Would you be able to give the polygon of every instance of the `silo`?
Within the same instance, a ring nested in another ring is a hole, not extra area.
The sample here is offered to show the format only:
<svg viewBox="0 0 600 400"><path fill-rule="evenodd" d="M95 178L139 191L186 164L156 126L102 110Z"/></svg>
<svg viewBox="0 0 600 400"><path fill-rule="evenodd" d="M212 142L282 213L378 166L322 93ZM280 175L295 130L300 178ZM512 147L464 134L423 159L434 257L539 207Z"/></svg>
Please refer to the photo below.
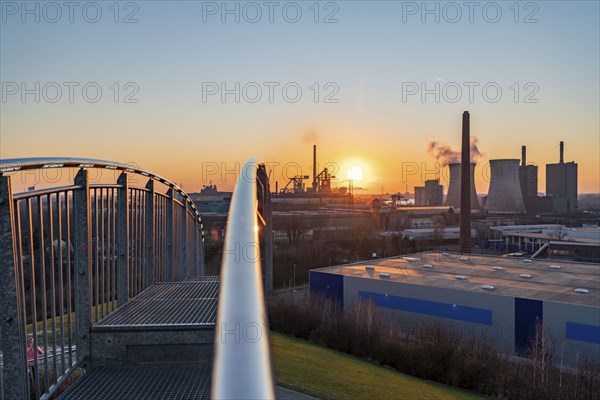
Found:
<svg viewBox="0 0 600 400"><path fill-rule="evenodd" d="M488 211L494 213L525 213L525 207L521 190L519 175L519 159L499 159L495 160L490 160L490 167L489 174L490 184L488 194L484 208Z"/></svg>
<svg viewBox="0 0 600 400"><path fill-rule="evenodd" d="M448 193L444 205L447 206L451 206L456 209L460 209L461 170L461 163L452 163L448 165L449 169L449 178ZM475 187L474 178L475 163L470 163L470 177L471 183L470 187L471 209L478 209L480 208Z"/></svg>

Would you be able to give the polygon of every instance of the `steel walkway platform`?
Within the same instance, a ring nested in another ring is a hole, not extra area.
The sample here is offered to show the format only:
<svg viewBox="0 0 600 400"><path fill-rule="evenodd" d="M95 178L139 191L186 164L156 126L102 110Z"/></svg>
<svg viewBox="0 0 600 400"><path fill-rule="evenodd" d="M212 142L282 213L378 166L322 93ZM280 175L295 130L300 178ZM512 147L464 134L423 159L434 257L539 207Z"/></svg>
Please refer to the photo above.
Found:
<svg viewBox="0 0 600 400"><path fill-rule="evenodd" d="M201 400L208 399L210 395L210 363L202 364L187 364L145 365L121 368L103 368L93 369L87 373L74 384L63 394L58 399L63 400L144 400L153 399L176 400Z"/></svg>
<svg viewBox="0 0 600 400"><path fill-rule="evenodd" d="M165 399L172 400L207 399L210 394L210 377L219 286L219 277L194 277L182 282L156 283L91 327L91 369L60 396L60 400L79 399Z"/></svg>
<svg viewBox="0 0 600 400"><path fill-rule="evenodd" d="M144 290L137 296L95 324L92 329L97 331L109 328L115 329L151 329L163 327L189 327L193 328L204 327L214 327L216 316L216 311L219 287L218 277L195 277L182 282L170 283L157 283Z"/></svg>

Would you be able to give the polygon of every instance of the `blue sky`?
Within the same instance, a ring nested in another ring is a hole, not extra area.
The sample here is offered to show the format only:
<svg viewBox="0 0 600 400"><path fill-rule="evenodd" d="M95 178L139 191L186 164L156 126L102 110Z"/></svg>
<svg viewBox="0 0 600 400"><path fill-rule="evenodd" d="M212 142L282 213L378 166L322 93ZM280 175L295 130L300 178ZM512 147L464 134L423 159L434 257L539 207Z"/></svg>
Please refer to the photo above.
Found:
<svg viewBox="0 0 600 400"><path fill-rule="evenodd" d="M404 163L416 163L430 169L436 161L425 151L427 143L434 139L456 147L459 143L460 116L465 109L472 112L472 130L485 154L481 165L494 158L520 158L520 145L528 145L528 160L542 166L558 158L558 141L566 141L566 159L579 162L581 191L600 192L599 91L599 3L595 1L571 2L478 2L471 24L464 3L428 2L427 7L440 9L440 23L429 13L422 22L422 2L364 1L318 2L275 2L274 23L269 23L265 2L227 2L227 7L240 9L240 23L230 14L221 22L223 2L165 1L119 2L118 24L114 22L114 2L79 2L71 24L64 6L62 18L51 24L54 10L40 3L40 22L30 13L23 18L22 2L2 2L0 75L3 85L0 140L2 158L33 156L79 156L134 162L183 183L185 190L197 190L202 184L202 162L220 162L227 168L253 155L282 164L296 162L309 169L312 142L317 142L321 161L338 164L341 173L355 164L364 169L364 186L374 191L394 191L420 184L420 176L404 176ZM229 94L222 103L219 93L203 101L202 86L212 82L232 88L255 82L264 90L256 104ZM432 93L422 101L419 93L403 99L403 90L411 83L431 89L439 84L441 100L436 102ZM6 94L14 83L32 88L39 81L41 100L36 104L34 95ZM103 90L97 103L84 100L80 88L91 81ZM288 82L300 87L303 95L295 104L284 99L280 89ZM61 85L64 95L54 104L40 89L51 81ZM487 101L480 88L491 83L503 91L498 102ZM68 101L64 82L78 82L73 103ZM268 102L266 82L276 82L274 102ZM472 103L467 97L465 81L477 84ZM252 18L255 4L263 14L257 23L246 22L243 17ZM455 83L464 90L458 101L452 103ZM449 22L458 4L463 16L455 23ZM303 14L295 24L287 21L299 7ZM97 7L103 12L97 23L88 23ZM478 192L487 192L485 178L478 177ZM123 102L135 87L137 103ZM322 101L335 88L336 104ZM323 23L325 16L333 12L337 23ZM544 167L540 169L540 191L544 191ZM115 81L120 90L117 103L113 102ZM122 23L129 13L138 23ZM319 102L314 101L314 82L319 89ZM319 8L319 23L314 23L314 9ZM216 15L203 15L203 11L216 9ZM224 188L234 184L214 179ZM524 102L528 93L537 103ZM498 8L503 14L492 24ZM539 22L523 23L527 16ZM516 8L519 22L514 21Z"/></svg>

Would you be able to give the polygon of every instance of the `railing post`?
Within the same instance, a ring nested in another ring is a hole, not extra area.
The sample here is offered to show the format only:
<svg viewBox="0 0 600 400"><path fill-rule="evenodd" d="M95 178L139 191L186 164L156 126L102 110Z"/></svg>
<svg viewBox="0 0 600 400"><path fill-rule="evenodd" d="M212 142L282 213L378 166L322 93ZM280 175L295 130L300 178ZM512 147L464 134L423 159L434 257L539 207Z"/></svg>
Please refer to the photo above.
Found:
<svg viewBox="0 0 600 400"><path fill-rule="evenodd" d="M16 247L15 224L13 209L13 201L9 177L0 175L0 286L1 348L3 357L2 370L2 399L29 399L29 386L26 355L25 326L23 315L23 300L19 290L18 291L21 272L18 267Z"/></svg>
<svg viewBox="0 0 600 400"><path fill-rule="evenodd" d="M86 170L80 169L75 177L74 184L82 187L73 191L74 225L75 232L74 237L75 244L74 259L75 272L76 276L75 282L76 288L75 294L76 322L76 328L77 338L76 342L78 359L82 360L90 357L90 341L89 337L91 324L91 308L90 299L91 277L91 253L92 249L91 224L91 205L88 175Z"/></svg>
<svg viewBox="0 0 600 400"><path fill-rule="evenodd" d="M155 185L153 179L150 179L146 185L147 192L146 209L146 242L147 246L146 251L146 287L151 286L154 282L155 254L154 251L155 227L154 221L155 217Z"/></svg>
<svg viewBox="0 0 600 400"><path fill-rule="evenodd" d="M166 241L167 245L166 254L166 265L165 278L167 282L173 282L174 257L173 234L173 225L174 219L173 217L174 211L173 207L174 203L174 191L171 187L166 194L170 197L168 198L166 204Z"/></svg>
<svg viewBox="0 0 600 400"><path fill-rule="evenodd" d="M204 223L200 222L200 230L198 233L198 239L196 251L198 256L199 269L199 273L200 277L205 275L205 270L204 247L204 239L203 224ZM194 231L198 231L197 229Z"/></svg>
<svg viewBox="0 0 600 400"><path fill-rule="evenodd" d="M128 301L128 294L129 258L129 191L127 174L122 171L116 183L120 186L117 190L117 214L116 218L117 222L117 247L118 255L116 279L117 277L117 299L119 307L123 305Z"/></svg>
<svg viewBox="0 0 600 400"><path fill-rule="evenodd" d="M184 198L183 203L181 219L181 242L180 273L179 279L184 280L188 274L187 257L187 206L187 202Z"/></svg>
<svg viewBox="0 0 600 400"><path fill-rule="evenodd" d="M263 284L265 299L267 303L272 293L273 287L273 245L272 222L271 197L270 192L269 178L264 165L259 165L257 171L257 190L259 211L264 220L265 224L261 233L261 240L260 244L261 250L261 260Z"/></svg>
<svg viewBox="0 0 600 400"><path fill-rule="evenodd" d="M197 217L194 213L193 239L194 241L194 265L195 273L194 271L195 276L203 276L203 272L201 270L200 257L201 253L200 248L200 241L198 231L197 221Z"/></svg>

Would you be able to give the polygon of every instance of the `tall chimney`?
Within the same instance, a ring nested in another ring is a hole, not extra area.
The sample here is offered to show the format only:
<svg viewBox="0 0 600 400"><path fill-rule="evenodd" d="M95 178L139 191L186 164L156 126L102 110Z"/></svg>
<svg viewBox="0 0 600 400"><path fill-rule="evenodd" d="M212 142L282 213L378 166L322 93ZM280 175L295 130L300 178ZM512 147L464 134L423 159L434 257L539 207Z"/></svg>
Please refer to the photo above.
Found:
<svg viewBox="0 0 600 400"><path fill-rule="evenodd" d="M461 253L471 253L471 225L470 182L470 116L468 111L464 111L462 119L462 141L461 164L461 188L460 211L460 235L459 244Z"/></svg>
<svg viewBox="0 0 600 400"><path fill-rule="evenodd" d="M526 146L522 145L522 154L521 165L519 169L519 180L523 199L526 203L527 197L528 189L527 189L529 177L527 172L526 153Z"/></svg>
<svg viewBox="0 0 600 400"><path fill-rule="evenodd" d="M313 145L313 178L312 185L314 192L317 192L317 184L316 177L317 173L316 172L317 166L316 149L316 145Z"/></svg>
<svg viewBox="0 0 600 400"><path fill-rule="evenodd" d="M560 162L561 164L564 163L564 143L562 140L560 143Z"/></svg>
<svg viewBox="0 0 600 400"><path fill-rule="evenodd" d="M278 193L279 192L278 187L278 181L275 181L275 193Z"/></svg>

